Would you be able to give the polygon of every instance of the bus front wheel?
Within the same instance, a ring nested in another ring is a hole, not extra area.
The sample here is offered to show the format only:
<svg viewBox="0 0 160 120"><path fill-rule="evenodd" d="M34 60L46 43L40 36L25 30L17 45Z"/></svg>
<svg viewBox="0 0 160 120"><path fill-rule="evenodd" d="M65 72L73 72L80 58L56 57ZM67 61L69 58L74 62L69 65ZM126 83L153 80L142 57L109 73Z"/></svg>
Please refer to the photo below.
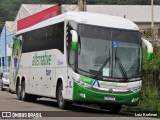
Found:
<svg viewBox="0 0 160 120"><path fill-rule="evenodd" d="M63 92L63 86L62 82L59 86L58 84L57 93L57 101L59 108L64 109L68 109L71 105L72 103L70 101L66 101L63 97L62 90Z"/></svg>
<svg viewBox="0 0 160 120"><path fill-rule="evenodd" d="M108 105L101 105L100 108L102 109L109 110L111 114L118 114L120 111L122 107L122 105L110 104Z"/></svg>

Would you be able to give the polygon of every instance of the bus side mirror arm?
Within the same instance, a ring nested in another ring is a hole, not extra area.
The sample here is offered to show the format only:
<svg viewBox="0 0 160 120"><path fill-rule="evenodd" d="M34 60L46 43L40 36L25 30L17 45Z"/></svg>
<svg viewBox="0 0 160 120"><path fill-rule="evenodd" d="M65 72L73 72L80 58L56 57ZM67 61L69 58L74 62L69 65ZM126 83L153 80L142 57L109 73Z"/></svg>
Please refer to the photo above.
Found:
<svg viewBox="0 0 160 120"><path fill-rule="evenodd" d="M12 39L15 40L16 40L16 36L13 36Z"/></svg>
<svg viewBox="0 0 160 120"><path fill-rule="evenodd" d="M71 49L75 51L77 51L78 47L78 35L76 31L75 30L71 30L70 32L72 35Z"/></svg>
<svg viewBox="0 0 160 120"><path fill-rule="evenodd" d="M151 43L143 38L142 39L143 43L147 46L147 54L146 59L148 60L152 60L153 52L153 47Z"/></svg>

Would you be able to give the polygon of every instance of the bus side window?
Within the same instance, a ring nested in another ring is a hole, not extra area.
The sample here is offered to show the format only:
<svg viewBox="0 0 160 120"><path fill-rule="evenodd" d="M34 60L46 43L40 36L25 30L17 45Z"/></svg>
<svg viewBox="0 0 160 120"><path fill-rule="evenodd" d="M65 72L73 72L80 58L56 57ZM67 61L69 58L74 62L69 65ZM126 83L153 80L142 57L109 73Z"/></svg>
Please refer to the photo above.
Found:
<svg viewBox="0 0 160 120"><path fill-rule="evenodd" d="M66 39L67 39L67 53L68 53L68 55L69 55L69 52L71 47L71 33L70 33L70 30L72 30L73 29L69 23L67 24L67 32L66 33L67 33ZM69 56L68 57L69 57Z"/></svg>
<svg viewBox="0 0 160 120"><path fill-rule="evenodd" d="M75 63L75 54L73 50L71 48L72 35L71 35L70 31L74 29L77 29L76 23L75 25L73 21L70 22L68 22L66 28L67 31L66 32L67 37L66 35L67 43L67 47L68 61L69 65L74 69Z"/></svg>
<svg viewBox="0 0 160 120"><path fill-rule="evenodd" d="M3 76L3 72L1 73L0 74L0 78L4 77Z"/></svg>
<svg viewBox="0 0 160 120"><path fill-rule="evenodd" d="M72 30L73 29L70 23L68 21L67 26L67 37L66 35L67 41L67 50L68 58L68 62L71 66L73 69L74 65L73 52L72 53L71 46L71 35L70 30Z"/></svg>

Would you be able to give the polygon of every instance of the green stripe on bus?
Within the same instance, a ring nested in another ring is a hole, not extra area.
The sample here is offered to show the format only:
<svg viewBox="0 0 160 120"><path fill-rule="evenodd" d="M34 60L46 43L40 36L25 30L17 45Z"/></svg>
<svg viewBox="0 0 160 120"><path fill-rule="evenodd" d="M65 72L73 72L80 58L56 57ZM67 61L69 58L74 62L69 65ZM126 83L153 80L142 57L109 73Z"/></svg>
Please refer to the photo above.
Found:
<svg viewBox="0 0 160 120"><path fill-rule="evenodd" d="M85 102L102 103L104 104L105 103L119 104L124 105L134 106L138 105L140 96L140 91L126 94L117 94L113 93L101 92L95 91L84 87L76 83L74 83L73 94L73 100L79 102L77 101ZM108 96L115 97L115 101L108 101L104 99L104 98ZM134 99L134 103L133 101Z"/></svg>

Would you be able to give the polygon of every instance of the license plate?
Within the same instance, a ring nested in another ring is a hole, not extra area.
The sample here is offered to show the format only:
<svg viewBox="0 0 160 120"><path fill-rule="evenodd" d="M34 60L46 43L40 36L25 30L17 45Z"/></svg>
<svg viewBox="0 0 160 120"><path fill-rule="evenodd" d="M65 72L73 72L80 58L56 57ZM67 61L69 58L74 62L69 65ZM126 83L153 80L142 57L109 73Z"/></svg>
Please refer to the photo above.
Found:
<svg viewBox="0 0 160 120"><path fill-rule="evenodd" d="M117 100L114 98L116 97L108 96L103 98L105 99L103 100L113 101Z"/></svg>

